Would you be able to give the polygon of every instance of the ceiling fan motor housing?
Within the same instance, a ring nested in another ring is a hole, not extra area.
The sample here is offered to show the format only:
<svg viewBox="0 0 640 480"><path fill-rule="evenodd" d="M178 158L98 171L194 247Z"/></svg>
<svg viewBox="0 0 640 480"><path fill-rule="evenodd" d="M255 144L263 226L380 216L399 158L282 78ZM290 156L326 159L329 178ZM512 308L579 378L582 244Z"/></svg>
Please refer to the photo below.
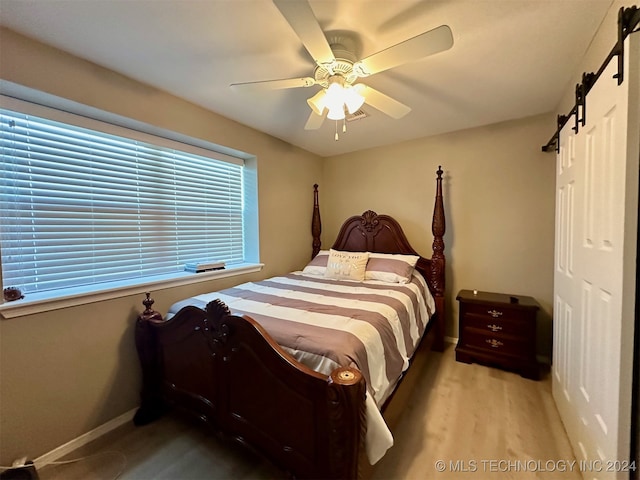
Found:
<svg viewBox="0 0 640 480"><path fill-rule="evenodd" d="M354 71L353 66L357 59L354 53L350 52L343 44L335 43L330 45L335 57L335 61L330 65L317 65L314 72L314 76L316 83L327 89L329 85L329 77L336 75L342 76L347 84L351 85L356 80L358 76Z"/></svg>

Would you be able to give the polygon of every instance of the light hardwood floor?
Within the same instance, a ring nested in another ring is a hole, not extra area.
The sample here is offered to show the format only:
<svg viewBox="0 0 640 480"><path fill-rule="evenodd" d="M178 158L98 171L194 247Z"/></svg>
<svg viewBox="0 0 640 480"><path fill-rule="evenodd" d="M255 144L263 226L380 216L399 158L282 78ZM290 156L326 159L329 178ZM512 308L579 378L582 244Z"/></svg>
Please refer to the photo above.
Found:
<svg viewBox="0 0 640 480"><path fill-rule="evenodd" d="M433 354L394 431L395 445L378 464L373 472L373 479L433 479L437 480L462 479L504 480L515 479L581 479L578 464L571 464L575 459L551 397L549 373L538 382L522 378L516 374L478 365L469 365L455 362L454 347L450 344L443 354ZM145 427L123 426L73 453L68 458L85 458L74 463L45 466L39 473L41 480L109 480L117 478L127 480L172 479L268 479L282 478L282 474L262 458L218 439L192 423L176 416L169 416Z"/></svg>

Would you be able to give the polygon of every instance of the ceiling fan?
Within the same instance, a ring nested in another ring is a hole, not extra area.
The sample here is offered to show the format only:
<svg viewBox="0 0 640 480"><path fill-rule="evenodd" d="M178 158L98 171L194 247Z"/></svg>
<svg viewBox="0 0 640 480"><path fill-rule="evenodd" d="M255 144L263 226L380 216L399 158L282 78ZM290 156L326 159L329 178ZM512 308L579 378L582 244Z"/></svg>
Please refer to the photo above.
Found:
<svg viewBox="0 0 640 480"><path fill-rule="evenodd" d="M357 59L348 38L339 38L329 41L322 30L307 0L272 0L276 6L298 36L306 49L316 63L313 77L293 78L231 84L244 89L264 90L309 87L319 85L323 88L307 101L312 110L304 129L310 130L319 128L326 117L333 120L343 120L348 113L353 114L365 103L398 120L409 112L411 108L379 91L362 83L355 83L357 79L369 76L392 68L451 48L453 44L453 37L450 29L446 24L423 33L362 59Z"/></svg>

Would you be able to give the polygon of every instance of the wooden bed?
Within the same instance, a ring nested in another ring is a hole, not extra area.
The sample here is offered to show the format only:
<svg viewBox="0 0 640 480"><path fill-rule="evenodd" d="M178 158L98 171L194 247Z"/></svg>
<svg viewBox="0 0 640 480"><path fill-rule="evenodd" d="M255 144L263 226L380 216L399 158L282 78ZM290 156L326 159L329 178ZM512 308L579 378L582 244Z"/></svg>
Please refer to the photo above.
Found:
<svg viewBox="0 0 640 480"><path fill-rule="evenodd" d="M204 309L187 305L167 321L150 307L154 304L148 294L144 302L146 309L138 318L136 328L136 344L143 372L141 405L134 418L136 425L143 425L156 419L174 405L194 415L210 428L263 454L284 471L297 478L358 478L367 467L363 452L366 430L365 408L366 383L359 369L347 366L337 368L328 375L318 373L299 362L280 346L260 324L247 315L231 315L228 307L220 299L209 302ZM431 259L420 257L415 268L424 277L434 298L436 310L403 377L381 408L387 424L394 424L430 350L443 351L445 268L444 244L445 220L442 195L442 171L440 167L437 172L435 204L432 218L433 250ZM350 252L369 252L416 255L398 223L391 217L366 210L362 215L346 219L331 249ZM314 205L312 222L313 258L320 249L320 221L317 186L314 186Z"/></svg>

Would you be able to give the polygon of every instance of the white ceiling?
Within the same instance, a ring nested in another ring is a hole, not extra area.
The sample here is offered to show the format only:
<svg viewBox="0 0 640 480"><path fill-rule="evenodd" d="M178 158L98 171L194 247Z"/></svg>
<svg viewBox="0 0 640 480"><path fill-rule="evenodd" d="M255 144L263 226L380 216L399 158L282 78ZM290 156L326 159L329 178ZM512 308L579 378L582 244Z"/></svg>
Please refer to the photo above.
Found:
<svg viewBox="0 0 640 480"><path fill-rule="evenodd" d="M310 4L324 32L352 31L362 58L445 23L451 27L455 43L450 50L367 77L366 84L410 106L413 111L398 121L365 104L366 118L348 123L348 131L334 142L335 122L326 119L319 131L303 130L310 112L306 102L320 87L250 92L230 88L231 83L313 76L314 62L272 0L1 0L0 23L14 30L185 99L322 156L327 156L553 111L575 78L576 69L613 0L310 0ZM550 124L550 137L555 126Z"/></svg>

